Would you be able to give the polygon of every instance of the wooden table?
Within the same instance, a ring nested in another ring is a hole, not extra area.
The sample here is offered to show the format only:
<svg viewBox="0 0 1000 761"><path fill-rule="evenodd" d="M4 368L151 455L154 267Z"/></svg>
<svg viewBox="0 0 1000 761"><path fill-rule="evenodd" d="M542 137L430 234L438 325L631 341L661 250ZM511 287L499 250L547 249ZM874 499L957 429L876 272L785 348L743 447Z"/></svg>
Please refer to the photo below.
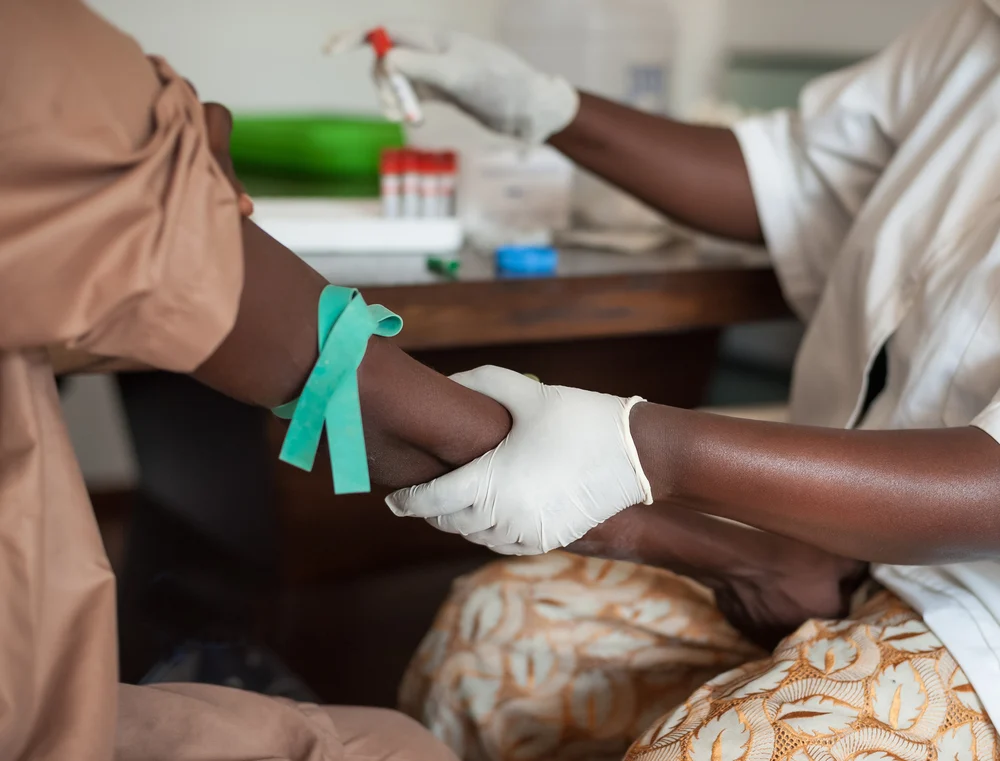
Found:
<svg viewBox="0 0 1000 761"><path fill-rule="evenodd" d="M397 343L408 351L438 350L657 334L725 326L786 316L787 309L765 254L756 249L729 246L678 244L651 255L626 255L570 250L561 252L557 274L552 277L520 279L497 276L489 256L474 252L463 252L458 278L453 281L427 271L421 260L412 257L352 258L340 257L314 264L333 282L361 287L369 303L382 303L400 314L407 324Z"/></svg>
<svg viewBox="0 0 1000 761"><path fill-rule="evenodd" d="M388 615L378 626L399 631L400 641L413 644L448 584L450 563L479 562L479 549L420 523L395 520L382 503L382 494L334 499L327 459L319 456L315 472L305 474L276 462L281 430L268 414L229 401L183 378L159 373L119 378L138 456L143 499L161 514L134 539L132 557L143 568L127 574L123 586L123 627L136 629L146 618L135 610L150 597L149 580L193 566L212 583L192 582L199 590L216 584L220 594L201 604L226 610L246 627L261 625L252 613L254 592L269 579L281 579L280 614L273 614L268 639L292 664L316 674L327 699L384 701L391 691L383 680L380 692L337 691L338 684L366 685L359 670L384 661L384 649L338 625L329 603L334 589L355 589L383 578L388 595L402 589L392 578L400 568L411 581L406 589L426 589L427 600L412 592L377 605L378 592L348 592L346 599L365 599L368 618ZM562 251L557 276L531 279L500 278L493 271L488 256L464 253L459 277L454 282L428 272L421 261L410 258L335 258L318 266L332 281L361 287L369 303L381 303L400 314L406 323L398 344L440 372L449 373L489 363L535 374L547 381L689 407L700 403L715 360L718 332L726 326L787 316L788 312L765 256L756 250L677 246L655 254L631 256L575 251ZM312 654L334 643L342 651L357 651L357 658L318 675ZM143 646L123 641L126 664L142 662ZM422 611L416 618L393 619L389 612L403 605ZM435 582L418 583L420 568L437 567ZM173 549L164 550L164 516L170 516ZM400 651L385 668L398 670L408 654ZM198 546L203 559L190 561Z"/></svg>

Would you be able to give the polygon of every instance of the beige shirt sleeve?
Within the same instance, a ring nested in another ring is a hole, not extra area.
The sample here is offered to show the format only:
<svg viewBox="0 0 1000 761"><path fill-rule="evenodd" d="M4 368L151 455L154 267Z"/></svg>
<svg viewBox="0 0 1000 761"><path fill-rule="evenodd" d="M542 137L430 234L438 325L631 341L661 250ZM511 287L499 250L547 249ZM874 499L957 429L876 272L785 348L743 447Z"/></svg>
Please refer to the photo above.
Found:
<svg viewBox="0 0 1000 761"><path fill-rule="evenodd" d="M125 358L172 371L193 371L222 341L234 324L242 283L241 229L235 194L209 150L201 105L192 89L163 61L145 58L134 42L74 0L0 0L0 235L0 350L59 345L99 355Z"/></svg>

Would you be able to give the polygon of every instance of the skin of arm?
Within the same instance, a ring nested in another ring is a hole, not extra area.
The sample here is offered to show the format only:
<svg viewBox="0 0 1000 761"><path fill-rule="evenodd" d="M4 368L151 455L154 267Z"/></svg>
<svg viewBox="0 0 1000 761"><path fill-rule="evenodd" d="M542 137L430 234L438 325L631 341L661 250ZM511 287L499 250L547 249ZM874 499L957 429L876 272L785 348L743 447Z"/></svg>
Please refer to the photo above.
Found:
<svg viewBox="0 0 1000 761"><path fill-rule="evenodd" d="M764 242L748 173L738 141L732 130L687 124L640 112L588 94L581 94L578 115L567 128L551 138L550 143L573 161L683 224L713 235L751 243Z"/></svg>
<svg viewBox="0 0 1000 761"><path fill-rule="evenodd" d="M717 605L728 621L750 640L770 651L780 640L808 619L836 619L847 615L851 597L867 576L867 564L840 557L801 542L665 503L631 507L592 531L569 549L580 554L652 565L693 579L714 591Z"/></svg>
<svg viewBox="0 0 1000 761"><path fill-rule="evenodd" d="M1000 450L991 436L976 428L893 431L849 431L729 419L709 414L646 404L637 406L632 415L633 438L657 500L705 514L728 518L819 547L827 552L864 561L900 565L944 564L996 558L1000 553L1000 523L996 509L1000 501Z"/></svg>
<svg viewBox="0 0 1000 761"><path fill-rule="evenodd" d="M494 448L508 433L511 421L506 409L491 399L471 391L420 364L384 339L373 338L359 370L359 389L373 482L397 488L431 479ZM214 389L245 403L271 408L294 398L301 390L318 357L317 312L320 294L328 282L308 265L249 221L243 220L245 279L236 325L218 349L194 374L195 378Z"/></svg>

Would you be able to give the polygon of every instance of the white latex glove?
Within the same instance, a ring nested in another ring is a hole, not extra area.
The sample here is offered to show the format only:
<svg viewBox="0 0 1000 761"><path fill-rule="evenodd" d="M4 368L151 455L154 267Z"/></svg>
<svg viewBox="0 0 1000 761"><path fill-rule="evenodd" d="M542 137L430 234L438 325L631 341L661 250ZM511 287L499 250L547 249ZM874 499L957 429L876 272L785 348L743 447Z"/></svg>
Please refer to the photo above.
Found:
<svg viewBox="0 0 1000 761"><path fill-rule="evenodd" d="M538 72L509 50L466 34L418 28L393 28L387 30L396 47L387 55L387 64L412 80L423 97L453 103L495 131L539 145L571 123L579 108L579 95L565 79ZM326 47L327 52L336 54L358 49L366 45L367 31L355 30L334 35Z"/></svg>
<svg viewBox="0 0 1000 761"><path fill-rule="evenodd" d="M499 553L511 555L535 555L568 546L605 521L633 505L652 502L651 492L630 433L629 420L632 407L643 399L626 399L570 388L544 385L515 372L488 366L452 377L459 383L495 399L510 411L514 423L509 436L493 451L463 467L432 482L393 493L386 501L397 516L421 517L445 532L460 534Z"/></svg>

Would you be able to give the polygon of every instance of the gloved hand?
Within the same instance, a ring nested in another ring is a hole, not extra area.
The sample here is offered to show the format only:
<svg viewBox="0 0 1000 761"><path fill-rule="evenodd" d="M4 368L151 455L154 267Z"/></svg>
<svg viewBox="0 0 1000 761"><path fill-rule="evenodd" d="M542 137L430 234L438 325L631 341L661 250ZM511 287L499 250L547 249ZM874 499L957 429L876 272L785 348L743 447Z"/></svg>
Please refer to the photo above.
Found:
<svg viewBox="0 0 1000 761"><path fill-rule="evenodd" d="M465 34L417 28L392 28L387 31L396 46L387 56L388 64L410 79L423 97L453 103L495 131L533 143L541 143L570 124L579 110L579 95L565 79L538 72L510 51L502 47ZM342 53L363 47L366 43L367 31L356 30L335 35L325 49L332 53Z"/></svg>
<svg viewBox="0 0 1000 761"><path fill-rule="evenodd" d="M511 555L535 555L568 546L605 521L633 505L652 502L651 491L633 442L629 426L630 410L641 398L625 399L566 387L546 386L517 373L489 366L452 377L458 382L505 405L514 421L508 437L493 451L463 467L432 482L393 493L386 501L397 516L421 517L445 532L460 534L499 553Z"/></svg>

